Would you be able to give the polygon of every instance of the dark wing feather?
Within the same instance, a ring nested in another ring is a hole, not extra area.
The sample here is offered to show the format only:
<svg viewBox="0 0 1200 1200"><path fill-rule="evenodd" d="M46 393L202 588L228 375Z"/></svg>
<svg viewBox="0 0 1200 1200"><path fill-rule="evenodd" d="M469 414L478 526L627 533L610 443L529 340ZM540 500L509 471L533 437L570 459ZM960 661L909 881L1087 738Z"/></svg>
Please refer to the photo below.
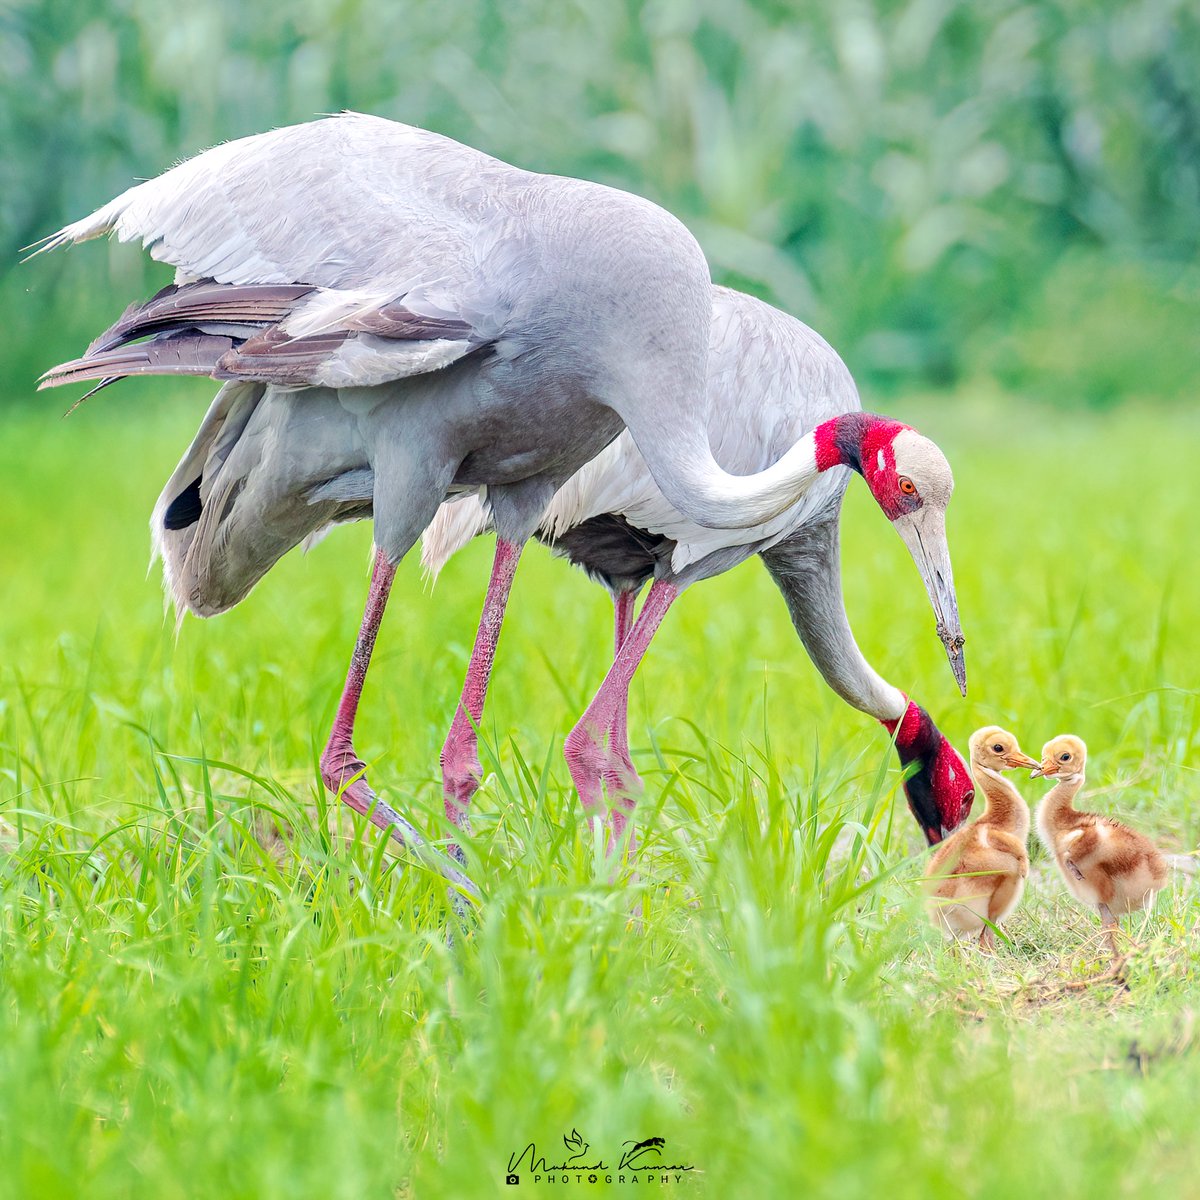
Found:
<svg viewBox="0 0 1200 1200"><path fill-rule="evenodd" d="M291 338L277 328L270 328L228 351L216 366L214 377L218 379L251 379L285 385L300 385L311 381L313 372L352 335L347 330L334 330L301 338Z"/></svg>
<svg viewBox="0 0 1200 1200"><path fill-rule="evenodd" d="M205 281L181 286L170 285L147 301L131 305L117 322L98 337L88 348L87 355L106 351L142 337L168 331L175 331L201 324L225 323L266 327L277 323L289 315L297 302L315 291L312 287L296 285L227 285Z"/></svg>
<svg viewBox="0 0 1200 1200"><path fill-rule="evenodd" d="M465 353L483 344L467 321L450 316L433 317L413 313L398 299L352 314L333 328L292 337L280 327L316 289L302 284L222 284L206 280L165 288L149 300L129 307L122 317L93 342L84 356L51 369L39 380L39 389L93 378L112 381L133 374L175 374L206 375L219 380L250 379L290 386L311 385L319 368L348 341L365 334L396 342L445 341L460 343ZM395 378L406 374L399 361Z"/></svg>
<svg viewBox="0 0 1200 1200"><path fill-rule="evenodd" d="M357 315L344 322L347 328L397 340L429 340L433 339L466 340L474 337L474 330L469 323L459 319L448 317L434 318L413 313L396 300Z"/></svg>

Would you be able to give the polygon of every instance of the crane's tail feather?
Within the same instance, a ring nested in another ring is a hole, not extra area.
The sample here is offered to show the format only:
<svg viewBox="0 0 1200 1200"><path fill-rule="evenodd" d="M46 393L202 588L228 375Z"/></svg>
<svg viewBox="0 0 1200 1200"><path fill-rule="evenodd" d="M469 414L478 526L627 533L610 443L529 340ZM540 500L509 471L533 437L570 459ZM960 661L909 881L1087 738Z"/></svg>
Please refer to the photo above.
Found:
<svg viewBox="0 0 1200 1200"><path fill-rule="evenodd" d="M397 300L295 284L232 285L203 280L167 287L147 301L133 305L91 344L83 357L50 369L39 381L40 388L93 379L116 379L136 374L209 376L220 381L244 379L287 386L367 386L439 369L486 344L466 322L450 315L420 315Z"/></svg>
<svg viewBox="0 0 1200 1200"><path fill-rule="evenodd" d="M115 380L134 374L207 376L219 378L240 378L264 372L271 378L286 377L289 381L342 344L346 334L327 336L317 344L311 339L290 340L272 328L289 314L297 302L314 291L311 286L289 285L232 286L206 282L165 288L149 300L129 306L121 318L94 340L83 357L54 367L40 378L39 389L92 379ZM243 362L235 352L242 346L249 346L251 354Z"/></svg>
<svg viewBox="0 0 1200 1200"><path fill-rule="evenodd" d="M421 568L432 586L448 560L473 539L491 528L490 510L476 492L443 503L421 537Z"/></svg>
<svg viewBox="0 0 1200 1200"><path fill-rule="evenodd" d="M104 377L75 401L64 414L64 418L69 416L87 400L98 392L109 386L120 381L123 376L116 375Z"/></svg>
<svg viewBox="0 0 1200 1200"><path fill-rule="evenodd" d="M98 353L90 353L78 359L58 365L42 375L38 384L38 390L89 380L114 380L132 375L174 375L215 376L220 361L233 347L233 339L216 335L184 334L162 334L146 342Z"/></svg>

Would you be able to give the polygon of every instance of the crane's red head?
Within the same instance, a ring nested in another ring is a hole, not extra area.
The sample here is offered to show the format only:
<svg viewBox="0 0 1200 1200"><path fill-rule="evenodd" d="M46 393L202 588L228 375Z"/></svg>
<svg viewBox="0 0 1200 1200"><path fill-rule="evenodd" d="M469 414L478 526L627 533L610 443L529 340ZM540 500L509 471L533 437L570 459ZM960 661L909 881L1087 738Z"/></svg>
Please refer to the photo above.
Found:
<svg viewBox="0 0 1200 1200"><path fill-rule="evenodd" d="M917 769L904 783L910 809L931 845L938 843L966 818L973 802L975 790L967 764L939 730L928 713L912 700L899 721L886 720L881 723L896 737L896 751L903 765L918 763Z"/></svg>
<svg viewBox="0 0 1200 1200"><path fill-rule="evenodd" d="M966 675L962 635L945 528L945 514L954 486L950 465L936 444L907 425L873 414L853 411L825 422L814 430L816 465L822 471L837 465L849 466L864 478L875 499L908 548L921 575L935 613L938 631L962 694L966 694Z"/></svg>

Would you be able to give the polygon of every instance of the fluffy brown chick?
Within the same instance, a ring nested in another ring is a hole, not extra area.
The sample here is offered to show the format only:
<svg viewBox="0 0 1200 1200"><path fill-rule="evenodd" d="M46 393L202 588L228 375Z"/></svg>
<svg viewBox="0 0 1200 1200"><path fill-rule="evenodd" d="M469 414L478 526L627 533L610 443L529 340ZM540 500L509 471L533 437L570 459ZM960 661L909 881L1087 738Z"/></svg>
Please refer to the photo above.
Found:
<svg viewBox="0 0 1200 1200"><path fill-rule="evenodd" d="M938 847L930 860L926 885L930 916L936 926L951 936L978 936L981 948L994 948L994 926L1000 925L1016 906L1022 894L1029 867L1026 845L1030 826L1030 810L1014 786L1000 772L1039 765L1020 749L1016 736L994 725L978 730L969 740L969 764L976 785L986 799L986 807L977 820L957 831Z"/></svg>
<svg viewBox="0 0 1200 1200"><path fill-rule="evenodd" d="M1086 745L1074 735L1060 735L1044 745L1041 764L1035 773L1056 782L1039 807L1036 820L1039 837L1053 857L1069 891L1080 901L1098 911L1115 955L1117 918L1130 912L1145 910L1169 878L1168 860L1148 837L1107 816L1076 810L1072 803L1085 782Z"/></svg>

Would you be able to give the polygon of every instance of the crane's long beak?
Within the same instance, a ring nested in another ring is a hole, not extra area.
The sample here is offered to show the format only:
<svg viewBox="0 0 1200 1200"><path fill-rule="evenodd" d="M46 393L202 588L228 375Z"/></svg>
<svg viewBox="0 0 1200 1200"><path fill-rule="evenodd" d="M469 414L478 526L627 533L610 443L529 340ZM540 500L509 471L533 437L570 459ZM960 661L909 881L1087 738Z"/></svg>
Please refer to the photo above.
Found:
<svg viewBox="0 0 1200 1200"><path fill-rule="evenodd" d="M949 550L946 538L944 515L940 510L924 506L915 512L896 517L892 523L908 548L924 582L937 622L937 633L943 644L961 694L967 694L967 678L963 648L965 640L960 623Z"/></svg>
<svg viewBox="0 0 1200 1200"><path fill-rule="evenodd" d="M1031 778L1052 777L1058 773L1058 763L1052 759L1045 759L1031 771Z"/></svg>

